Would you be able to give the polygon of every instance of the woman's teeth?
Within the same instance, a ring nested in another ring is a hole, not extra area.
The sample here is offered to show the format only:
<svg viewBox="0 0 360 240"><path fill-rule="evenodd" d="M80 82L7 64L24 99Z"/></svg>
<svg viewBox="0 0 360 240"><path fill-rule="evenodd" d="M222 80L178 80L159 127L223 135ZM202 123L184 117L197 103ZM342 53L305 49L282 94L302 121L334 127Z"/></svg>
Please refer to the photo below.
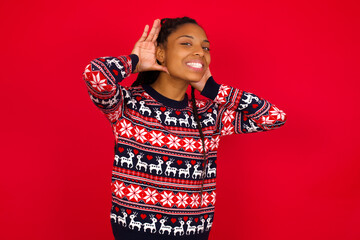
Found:
<svg viewBox="0 0 360 240"><path fill-rule="evenodd" d="M188 65L195 68L202 68L202 64L200 63L187 63L187 65Z"/></svg>

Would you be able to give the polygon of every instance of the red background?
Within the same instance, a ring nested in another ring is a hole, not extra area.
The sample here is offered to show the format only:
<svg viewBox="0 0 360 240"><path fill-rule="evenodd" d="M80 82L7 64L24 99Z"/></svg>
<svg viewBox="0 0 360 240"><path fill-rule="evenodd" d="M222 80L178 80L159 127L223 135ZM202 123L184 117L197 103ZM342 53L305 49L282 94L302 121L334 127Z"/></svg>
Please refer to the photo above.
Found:
<svg viewBox="0 0 360 240"><path fill-rule="evenodd" d="M211 239L273 240L304 239L350 240L360 239L360 172L359 127L357 123L359 117L359 7L356 1L332 0L278 1L259 0L255 1L136 1L87 1L0 1L1 46L1 101L2 111L1 124L0 213L1 239L112 239L109 216L111 201L110 188L114 138L109 124L100 111L91 102L82 79L82 72L91 59L103 56L115 56L130 53L134 44L140 36L145 24L151 24L155 18L186 16L194 17L205 29L211 42L212 72L216 81L251 92L268 100L287 113L289 121L281 128L270 132L228 136L222 139L219 150L217 204ZM130 85L136 77L132 75L123 85Z"/></svg>

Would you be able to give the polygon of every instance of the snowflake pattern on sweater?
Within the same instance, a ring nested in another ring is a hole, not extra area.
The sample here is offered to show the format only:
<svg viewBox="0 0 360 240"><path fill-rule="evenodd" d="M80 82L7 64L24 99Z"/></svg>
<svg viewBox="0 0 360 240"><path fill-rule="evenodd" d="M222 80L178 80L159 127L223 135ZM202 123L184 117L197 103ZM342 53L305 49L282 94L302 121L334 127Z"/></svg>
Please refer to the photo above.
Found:
<svg viewBox="0 0 360 240"><path fill-rule="evenodd" d="M110 217L115 237L120 235L127 239L166 239L165 236L185 239L196 236L196 239L207 239L212 225L216 200L216 160L220 137L227 135L265 131L278 128L286 122L286 114L274 105L255 95L224 84L219 84L210 76L201 94L209 100L196 100L200 120L205 139L205 150L209 160L206 171L202 196L200 196L202 179L201 178L204 168L202 143L193 114L191 101L186 94L184 100L177 101L164 97L147 84L134 87L126 87L119 84L122 80L130 75L135 68L139 57L133 54L116 57L104 57L92 60L86 67L83 75L91 100L105 115L111 124L116 141L115 146L115 156L112 175L112 206Z"/></svg>

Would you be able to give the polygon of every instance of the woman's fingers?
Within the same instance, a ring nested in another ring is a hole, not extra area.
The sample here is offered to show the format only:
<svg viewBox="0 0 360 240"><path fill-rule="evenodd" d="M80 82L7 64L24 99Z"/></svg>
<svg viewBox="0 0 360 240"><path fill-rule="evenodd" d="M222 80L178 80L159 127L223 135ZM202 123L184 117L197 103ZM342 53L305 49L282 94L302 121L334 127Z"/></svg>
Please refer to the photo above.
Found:
<svg viewBox="0 0 360 240"><path fill-rule="evenodd" d="M143 33L138 42L144 41L146 38L148 33L149 27L149 25L146 25L144 29Z"/></svg>
<svg viewBox="0 0 360 240"><path fill-rule="evenodd" d="M152 28L149 34L149 35L146 40L149 41L154 42L156 40L158 32L159 32L160 26L159 21L161 20L157 19L155 19Z"/></svg>
<svg viewBox="0 0 360 240"><path fill-rule="evenodd" d="M154 43L155 43L158 37L158 35L161 29L160 22L160 20L158 20L157 23L157 27L156 27L154 35L151 41Z"/></svg>
<svg viewBox="0 0 360 240"><path fill-rule="evenodd" d="M153 39L152 40L153 43L155 43L157 39L158 35L158 30L154 35Z"/></svg>
<svg viewBox="0 0 360 240"><path fill-rule="evenodd" d="M146 25L145 27L142 35L138 41L139 42L147 41L151 41L151 42L155 43L156 40L158 36L158 34L160 30L160 21L159 19L155 19L152 28L150 31L149 36L148 33L149 29L149 25Z"/></svg>

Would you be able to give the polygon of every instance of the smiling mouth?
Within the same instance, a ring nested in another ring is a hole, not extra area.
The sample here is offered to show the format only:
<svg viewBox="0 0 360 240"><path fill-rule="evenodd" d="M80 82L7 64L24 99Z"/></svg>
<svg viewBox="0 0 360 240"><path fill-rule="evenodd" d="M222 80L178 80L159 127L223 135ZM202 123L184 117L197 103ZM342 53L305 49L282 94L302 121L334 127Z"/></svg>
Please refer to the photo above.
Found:
<svg viewBox="0 0 360 240"><path fill-rule="evenodd" d="M186 63L186 64L189 68L193 70L200 71L203 69L203 65L201 63L197 63L191 62L190 63Z"/></svg>

